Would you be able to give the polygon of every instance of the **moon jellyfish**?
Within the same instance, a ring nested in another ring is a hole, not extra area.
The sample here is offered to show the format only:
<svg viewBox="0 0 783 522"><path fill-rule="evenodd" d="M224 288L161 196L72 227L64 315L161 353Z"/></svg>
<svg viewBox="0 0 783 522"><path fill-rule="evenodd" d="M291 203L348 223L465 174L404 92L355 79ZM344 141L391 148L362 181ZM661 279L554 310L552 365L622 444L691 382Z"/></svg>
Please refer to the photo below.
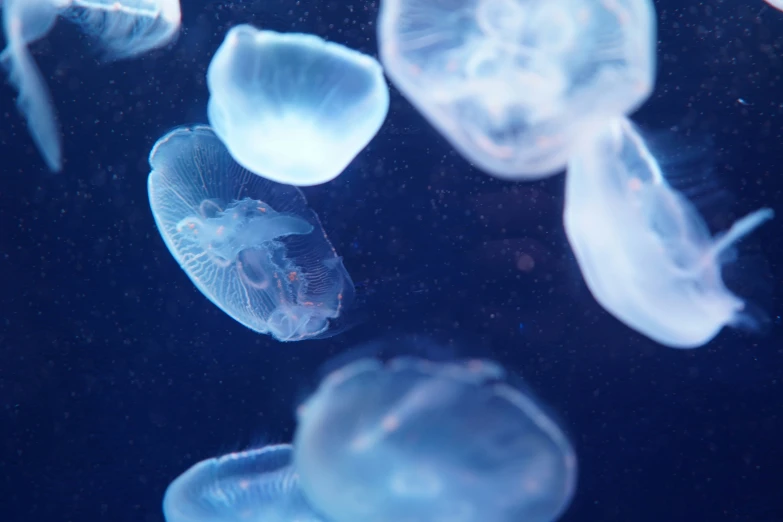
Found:
<svg viewBox="0 0 783 522"><path fill-rule="evenodd" d="M197 463L172 482L165 493L163 504L164 515L167 522L215 522L248 521L279 522L322 522L321 518L313 512L300 490L298 478L291 465L292 451L290 444L268 446L260 449L225 455Z"/></svg>
<svg viewBox="0 0 783 522"><path fill-rule="evenodd" d="M493 176L515 179L534 179L556 173L565 167L573 143L606 118L630 113L647 99L653 87L655 67L655 16L651 0L382 0L378 24L380 54L386 73L402 93L465 158Z"/></svg>
<svg viewBox="0 0 783 522"><path fill-rule="evenodd" d="M46 36L54 25L59 15L77 24L89 35L95 38L101 45L106 59L111 60L135 56L168 43L177 34L181 17L179 0L6 0L2 2L4 31L7 45L0 57L0 61L8 73L9 81L18 92L17 104L26 119L31 136L50 170L59 171L62 167L62 154L59 127L49 90L27 47L31 43Z"/></svg>
<svg viewBox="0 0 783 522"><path fill-rule="evenodd" d="M410 522L548 522L557 518L569 504L575 488L577 466L574 451L560 429L531 398L503 382L504 371L489 360L441 364L414 358L398 358L385 365L374 359L358 360L330 374L299 410L294 446L294 465L299 473L302 489L316 511L338 522L396 522L402 520Z"/></svg>
<svg viewBox="0 0 783 522"><path fill-rule="evenodd" d="M270 334L281 342L328 336L326 331L353 297L353 283L325 234L318 218L297 188L278 184L261 178L236 164L225 147L208 126L178 127L158 140L150 154L149 160L152 170L148 179L149 201L157 226L169 250L200 291L233 319L258 332Z"/></svg>
<svg viewBox="0 0 783 522"><path fill-rule="evenodd" d="M308 34L287 34L258 30L248 25L240 25L231 29L210 63L206 80L211 94L208 109L210 123L237 162L246 168L273 181L301 186L321 184L337 177L378 132L388 112L389 95L380 64L374 58Z"/></svg>
<svg viewBox="0 0 783 522"><path fill-rule="evenodd" d="M760 209L734 223L729 230L713 238L704 221L692 204L666 182L658 163L629 120L622 118L607 124L604 130L588 140L570 162L567 176L564 218L565 230L587 285L595 298L605 309L627 325L661 344L677 348L695 348L708 342L726 325L741 325L752 321L745 313L746 304L726 288L721 275L721 265L731 257L733 244L773 215L770 209Z"/></svg>

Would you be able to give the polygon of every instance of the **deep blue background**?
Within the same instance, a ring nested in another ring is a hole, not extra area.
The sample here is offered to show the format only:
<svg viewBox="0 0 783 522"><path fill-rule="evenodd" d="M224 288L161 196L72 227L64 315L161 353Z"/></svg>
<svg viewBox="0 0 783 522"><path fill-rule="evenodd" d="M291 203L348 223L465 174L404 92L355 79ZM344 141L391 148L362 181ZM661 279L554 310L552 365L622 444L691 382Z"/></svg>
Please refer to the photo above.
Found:
<svg viewBox="0 0 783 522"><path fill-rule="evenodd" d="M783 14L764 7L762 0L657 1L660 36L658 86L635 120L661 138L673 155L693 143L697 162L713 164L713 181L734 197L706 195L703 207L711 227L724 228L735 218L764 204L775 208L779 216L747 240L743 267L753 267L736 283L758 294L773 321L769 333L758 338L727 330L701 350L679 351L658 346L619 323L597 305L583 283L562 229L563 176L525 185L502 182L478 172L461 159L394 90L389 119L377 138L336 181L304 191L358 286L366 316L353 330L324 341L281 344L242 328L202 297L168 253L154 226L146 198L147 154L155 140L174 125L205 121L205 68L229 26L246 21L270 29L311 32L374 54L377 3L311 0L223 2L185 0L183 35L173 47L134 61L99 66L87 42L65 21L33 49L51 87L64 132L65 171L57 176L46 173L15 107L13 90L0 87L0 518L5 522L162 522L160 503L167 483L199 459L257 444L291 440L294 408L316 381L319 367L336 354L374 338L412 332L431 336L456 354L493 356L523 378L565 426L581 459L578 492L563 521L780 522L783 518L783 341L780 322L783 272L783 151ZM531 270L519 270L520 253L535 261Z"/></svg>

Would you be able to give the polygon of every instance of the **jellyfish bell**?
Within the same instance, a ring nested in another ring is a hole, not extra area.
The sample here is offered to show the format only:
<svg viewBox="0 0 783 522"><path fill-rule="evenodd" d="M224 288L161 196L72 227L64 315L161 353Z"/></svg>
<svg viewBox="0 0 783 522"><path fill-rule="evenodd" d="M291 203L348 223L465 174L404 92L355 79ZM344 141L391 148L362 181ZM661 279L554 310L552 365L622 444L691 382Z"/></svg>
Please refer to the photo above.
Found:
<svg viewBox="0 0 783 522"><path fill-rule="evenodd" d="M300 186L320 184L337 177L378 132L388 112L389 95L380 64L371 57L312 35L263 31L248 25L239 25L231 29L210 63L207 78L210 95L208 110L210 124L240 165L273 181Z"/></svg>
<svg viewBox="0 0 783 522"><path fill-rule="evenodd" d="M646 100L653 88L656 38L654 10L651 1L623 0L608 2L597 0L460 0L446 3L435 0L381 0L378 29L380 57L387 75L402 93L463 157L493 176L512 179L536 179L564 170L572 145L599 122L609 117L631 113Z"/></svg>
<svg viewBox="0 0 783 522"><path fill-rule="evenodd" d="M163 503L164 516L167 522L222 522L248 520L271 522L323 522L322 518L315 513L304 498L299 487L297 475L291 465L292 447L288 444L280 444L242 452L233 453L202 461L194 465L173 481L166 490Z"/></svg>
<svg viewBox="0 0 783 522"><path fill-rule="evenodd" d="M317 337L325 333L351 302L354 284L329 241L317 216L308 206L303 194L297 188L272 182L250 172L237 164L210 127L200 125L174 129L159 139L150 153L151 172L147 181L150 206L161 235L173 256L201 292L228 315L245 326L261 333L268 333L280 341L294 341Z"/></svg>
<svg viewBox="0 0 783 522"><path fill-rule="evenodd" d="M433 362L414 357L400 357L384 363L372 358L356 360L328 375L313 395L297 410L298 424L294 441L294 464L300 475L301 486L312 506L330 519L343 522L460 520L466 522L487 520L545 522L553 521L568 505L575 489L576 460L572 447L556 424L550 420L532 399L504 382L504 368L489 360Z"/></svg>

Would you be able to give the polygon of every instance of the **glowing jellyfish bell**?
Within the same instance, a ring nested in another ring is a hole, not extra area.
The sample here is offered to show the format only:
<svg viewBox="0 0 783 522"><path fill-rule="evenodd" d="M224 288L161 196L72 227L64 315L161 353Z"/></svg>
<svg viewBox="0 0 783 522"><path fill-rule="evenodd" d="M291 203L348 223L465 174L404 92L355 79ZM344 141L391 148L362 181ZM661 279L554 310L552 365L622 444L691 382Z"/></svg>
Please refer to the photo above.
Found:
<svg viewBox="0 0 783 522"><path fill-rule="evenodd" d="M602 131L588 137L569 163L566 185L564 224L569 241L591 293L604 308L627 325L661 344L677 348L695 348L707 343L727 324L754 328L754 319L746 313L746 303L727 289L722 281L721 268L737 241L774 215L769 208L760 209L738 220L728 231L713 238L703 219L691 203L667 183L656 160L628 118L620 118L606 124Z"/></svg>
<svg viewBox="0 0 783 522"><path fill-rule="evenodd" d="M0 61L8 73L9 81L18 91L17 105L27 120L29 132L51 171L59 171L62 167L62 146L56 114L48 88L27 47L31 43L47 35L59 16L78 24L83 31L97 40L102 48L104 59L111 60L133 57L169 43L178 32L181 18L179 0L5 0L2 4L4 29L7 46L0 56Z"/></svg>
<svg viewBox="0 0 783 522"><path fill-rule="evenodd" d="M655 17L651 0L455 0L447 3L437 0L382 0L378 24L380 56L387 74L402 93L463 156L488 173L501 178L530 179L554 174L565 167L572 145L596 124L610 117L630 113L645 101L653 87L655 68Z"/></svg>
<svg viewBox="0 0 783 522"><path fill-rule="evenodd" d="M167 522L225 522L232 521L295 522L324 522L311 508L300 491L297 475L291 465L292 447L286 443L227 455L202 461L194 465L170 484L165 493L163 504L164 515Z"/></svg>
<svg viewBox="0 0 783 522"><path fill-rule="evenodd" d="M531 398L505 383L503 369L489 361L435 363L415 358L398 358L385 365L374 359L360 359L330 374L299 410L294 445L294 465L300 475L301 487L314 508L331 520L343 522L453 521L468 522L549 522L556 519L569 504L575 487L577 465L574 451L560 429Z"/></svg>
<svg viewBox="0 0 783 522"><path fill-rule="evenodd" d="M337 177L378 132L388 112L389 95L380 64L371 57L312 35L302 34L287 34L258 30L248 25L238 25L229 31L209 66L207 81L210 92L208 111L210 123L237 162L249 170L274 181L300 186L320 184Z"/></svg>
<svg viewBox="0 0 783 522"><path fill-rule="evenodd" d="M149 160L152 170L148 179L149 202L159 231L171 253L201 292L236 321L260 333L267 333L284 342L322 337L351 301L354 289L352 281L325 234L318 218L297 188L268 181L239 166L212 130L208 126L178 127L160 138L151 151Z"/></svg>

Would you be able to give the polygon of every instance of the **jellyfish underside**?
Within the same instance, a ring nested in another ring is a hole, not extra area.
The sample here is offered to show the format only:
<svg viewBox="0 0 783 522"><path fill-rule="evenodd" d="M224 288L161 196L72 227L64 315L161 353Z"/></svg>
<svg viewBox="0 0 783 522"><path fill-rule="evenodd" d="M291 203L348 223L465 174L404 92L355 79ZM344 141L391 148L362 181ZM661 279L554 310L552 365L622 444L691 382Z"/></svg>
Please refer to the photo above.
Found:
<svg viewBox="0 0 783 522"><path fill-rule="evenodd" d="M210 122L237 162L253 172L273 181L301 186L321 184L339 175L377 133L388 111L389 96L380 65L371 57L308 34L282 34L271 31L260 31L249 25L239 25L231 29L210 63L207 77L210 94L208 113ZM302 153L303 143L308 153Z"/></svg>
<svg viewBox="0 0 783 522"><path fill-rule="evenodd" d="M630 113L651 93L654 73L654 15L651 2L554 0L546 2L521 2L513 0L474 0L462 3L460 8L430 0L387 0L381 4L379 23L379 47L385 70L397 87L464 157L489 174L505 178L521 179L542 177L561 171L566 165L573 143L598 120Z"/></svg>
<svg viewBox="0 0 783 522"><path fill-rule="evenodd" d="M688 200L667 184L657 162L631 123L625 118L612 121L573 157L568 170L564 216L565 228L585 280L593 295L602 306L630 327L664 345L680 348L694 348L709 342L724 326L742 322L745 303L726 288L721 277L721 265L731 258L733 244L774 215L769 208L760 209L740 219L726 232L713 238L699 213Z"/></svg>
<svg viewBox="0 0 783 522"><path fill-rule="evenodd" d="M413 358L395 359L386 367L374 360L359 360L331 374L299 410L299 421L294 443L296 467L300 475L302 488L314 507L330 519L344 522L377 521L445 522L510 521L550 522L566 507L573 493L576 463L573 451L561 432L529 398L505 384L493 382L502 375L502 369L488 361L436 364Z"/></svg>
<svg viewBox="0 0 783 522"><path fill-rule="evenodd" d="M107 60L132 57L166 44L177 34L180 21L179 0L126 0L122 2L113 0L6 0L2 4L4 28L7 46L0 56L0 61L8 75L9 81L18 92L17 104L27 123L32 139L50 170L59 171L62 167L62 148L58 121L49 90L27 47L31 43L46 36L60 16L77 23L83 31L98 41Z"/></svg>

